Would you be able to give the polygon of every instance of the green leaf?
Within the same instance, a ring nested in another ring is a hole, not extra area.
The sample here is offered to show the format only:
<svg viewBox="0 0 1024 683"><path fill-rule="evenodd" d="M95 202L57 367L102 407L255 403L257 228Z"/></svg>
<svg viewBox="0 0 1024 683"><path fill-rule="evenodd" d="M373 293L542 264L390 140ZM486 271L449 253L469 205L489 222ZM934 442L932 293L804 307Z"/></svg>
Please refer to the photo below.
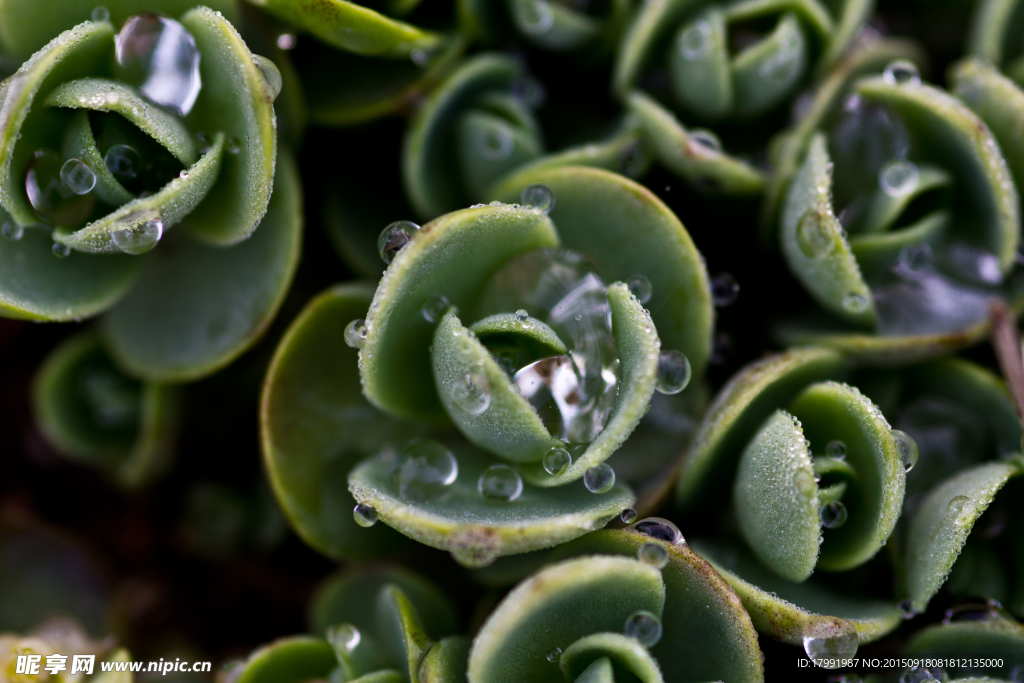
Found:
<svg viewBox="0 0 1024 683"><path fill-rule="evenodd" d="M1015 14L1019 14L1019 0L987 0L976 6L975 14L967 38L967 52L980 58L985 62L999 66L1004 64L1009 56L1007 52L1013 49L1012 36Z"/></svg>
<svg viewBox="0 0 1024 683"><path fill-rule="evenodd" d="M607 656L593 662L580 676L575 679L575 683L615 683L615 676L613 666L611 661Z"/></svg>
<svg viewBox="0 0 1024 683"><path fill-rule="evenodd" d="M695 447L684 462L677 485L677 502L685 508L691 509L701 500L716 500L715 495L724 496L741 453L757 429L780 406L785 405L810 383L827 379L842 379L844 375L843 358L833 350L812 347L791 350L748 365L729 381L714 400L693 439Z"/></svg>
<svg viewBox="0 0 1024 683"><path fill-rule="evenodd" d="M193 35L201 57L200 72L203 88L186 122L192 132L224 133L229 153L237 145L239 151L224 156L217 179L204 202L189 214L184 224L195 237L211 244L224 246L238 243L251 235L268 211L274 185L277 151L276 121L270 95L252 54L236 30L223 16L206 7L197 7L181 17L181 22Z"/></svg>
<svg viewBox="0 0 1024 683"><path fill-rule="evenodd" d="M34 379L32 395L34 416L46 438L71 459L101 469L128 489L140 487L166 469L172 454L177 420L177 394L170 386L153 383L141 383L120 373L105 353L96 334L88 332L69 338L47 357Z"/></svg>
<svg viewBox="0 0 1024 683"><path fill-rule="evenodd" d="M323 639L304 636L297 636L278 640L263 647L251 654L237 679L238 683L301 683L313 678L325 678L338 666L333 648Z"/></svg>
<svg viewBox="0 0 1024 683"><path fill-rule="evenodd" d="M615 343L620 355L621 378L614 408L603 430L588 446L585 452L576 458L563 473L552 476L545 471L541 463L534 462L523 467L525 479L542 486L560 486L583 477L587 470L605 461L625 442L649 407L657 378L660 343L649 313L630 292L627 286L618 282L608 288L608 292Z"/></svg>
<svg viewBox="0 0 1024 683"><path fill-rule="evenodd" d="M315 3L298 3L291 0L261 0L260 5L263 9L283 20L313 34L325 42L339 48L362 55L375 55L385 57L408 57L414 48L427 49L439 43L439 37L409 24L392 19L361 5L343 0L325 0Z"/></svg>
<svg viewBox="0 0 1024 683"><path fill-rule="evenodd" d="M491 190L491 197L511 202L518 201L523 190L531 184L545 184L553 193L556 202L550 213L563 247L581 253L596 265L598 273L605 282L628 281L631 276L642 275L652 283L652 296L646 304L664 349L680 350L688 357L697 378L703 373L711 352L714 314L705 264L684 226L666 205L646 188L627 178L601 169L584 167L560 167L512 174Z"/></svg>
<svg viewBox="0 0 1024 683"><path fill-rule="evenodd" d="M663 634L661 641L651 649L667 681L682 683L717 680L753 683L764 679L763 663L756 632L738 596L715 569L685 544L668 544L629 528L624 530L605 530L589 534L557 549L552 555L557 558L598 553L635 557L645 543L660 543L668 550L669 562L661 571L666 593L665 608L662 614ZM587 633L603 630L595 627Z"/></svg>
<svg viewBox="0 0 1024 683"><path fill-rule="evenodd" d="M790 269L817 301L830 312L857 325L873 327L876 319L874 304L870 290L861 275L860 270L847 242L842 227L833 212L831 196L831 166L824 134L818 134L812 138L806 158L790 185L780 221L780 245ZM864 302L863 307L848 305L853 300Z"/></svg>
<svg viewBox="0 0 1024 683"><path fill-rule="evenodd" d="M563 682L562 674L558 667L547 660L546 653L556 646L564 650L582 637L598 632L620 632L627 617L640 608L661 616L665 602L665 587L659 571L634 559L594 556L565 561L545 568L516 587L491 614L474 640L469 659L468 678L471 683L494 683L528 681L535 683Z"/></svg>
<svg viewBox="0 0 1024 683"><path fill-rule="evenodd" d="M427 224L398 253L381 279L366 319L367 336L360 354L360 370L365 395L377 407L390 414L422 421L444 415L434 384L428 347L434 334L434 326L421 315L421 307L427 298L436 295L444 296L451 305L462 310L472 310L485 284L497 267L511 256L542 247L558 245L558 238L549 217L536 209L507 206L486 206L450 213Z"/></svg>
<svg viewBox="0 0 1024 683"><path fill-rule="evenodd" d="M892 268L892 264L898 262L900 251L906 247L936 244L947 232L952 219L948 211L937 211L922 218L912 225L896 231L854 236L849 241L849 248L859 268L867 279L882 278Z"/></svg>
<svg viewBox="0 0 1024 683"><path fill-rule="evenodd" d="M470 640L463 637L455 636L443 639L430 648L420 664L416 679L421 683L466 683L466 671L470 646Z"/></svg>
<svg viewBox="0 0 1024 683"><path fill-rule="evenodd" d="M777 640L801 646L805 637L828 639L846 634L851 626L856 632L861 645L877 640L896 629L903 622L903 614L895 604L836 592L816 584L813 580L797 583L782 578L759 563L747 550L736 545L700 539L692 541L691 545L698 554L707 559L737 593L757 630Z"/></svg>
<svg viewBox="0 0 1024 683"><path fill-rule="evenodd" d="M388 662L400 671L407 672L409 680L415 680L419 662L433 643L424 631L413 606L401 590L394 586L385 586L378 596L375 607L377 634L387 653Z"/></svg>
<svg viewBox="0 0 1024 683"><path fill-rule="evenodd" d="M672 81L672 92L683 109L696 113L701 119L714 120L725 118L733 111L735 91L729 61L728 32L725 13L720 7L711 6L677 29L674 44L668 55L668 68ZM710 30L704 37L705 48L700 55L684 55L684 50L679 48L686 30L693 30L697 21L705 21ZM632 101L638 96L635 92L629 96Z"/></svg>
<svg viewBox="0 0 1024 683"><path fill-rule="evenodd" d="M761 193L765 181L762 172L749 164L703 144L688 131L671 112L665 109L653 99L639 91L634 91L628 95L627 104L631 112L638 116L642 127L659 161L674 173L701 190L728 195L755 195Z"/></svg>
<svg viewBox="0 0 1024 683"><path fill-rule="evenodd" d="M512 337L521 338L535 347L535 352L538 356L566 354L568 349L552 328L542 321L528 316L522 321L514 313L501 313L488 316L476 322L469 328L477 337L494 341L494 338Z"/></svg>
<svg viewBox="0 0 1024 683"><path fill-rule="evenodd" d="M152 103L131 87L113 80L98 78L85 78L62 83L43 100L43 106L106 112L112 112L125 118L164 147L184 166L189 166L196 161L195 143L187 128L175 114Z"/></svg>
<svg viewBox="0 0 1024 683"><path fill-rule="evenodd" d="M915 610L924 611L928 603L945 581L975 522L987 508L997 493L1010 478L1022 474L1020 466L1012 462L987 462L966 470L950 478L928 493L909 525L904 554L905 574L903 592L910 599Z"/></svg>
<svg viewBox="0 0 1024 683"><path fill-rule="evenodd" d="M96 0L60 0L60 11L40 12L38 3L34 0L5 0L0 7L0 42L5 46L5 52L10 52L23 59L28 57L48 43L54 36L89 20L97 4ZM103 0L103 5L110 12L110 23L115 27L121 27L130 16L154 10L154 0ZM238 23L240 16L235 0L204 0L204 5L223 14L229 22ZM196 5L196 0L159 0L159 10L170 17L178 17Z"/></svg>
<svg viewBox="0 0 1024 683"><path fill-rule="evenodd" d="M290 155L280 155L277 188L260 229L248 241L230 248L201 245L182 234L172 234L168 242L148 256L137 286L105 317L103 330L109 350L120 365L138 377L167 382L194 381L226 365L252 345L266 329L284 298L297 264L301 238L301 193L297 173Z"/></svg>
<svg viewBox="0 0 1024 683"><path fill-rule="evenodd" d="M1011 679L1011 670L1016 662L1020 662L1024 656L1024 626L994 614L990 619L979 621L968 621L930 626L917 633L906 646L904 653L912 656L919 653L940 657L984 657L996 652L1003 657L1003 667L987 667L985 671L1007 680ZM961 671L967 674L968 668L946 667L950 675L954 676Z"/></svg>
<svg viewBox="0 0 1024 683"><path fill-rule="evenodd" d="M398 671L392 670L384 670L367 674L351 680L351 683L405 683L406 677Z"/></svg>
<svg viewBox="0 0 1024 683"><path fill-rule="evenodd" d="M605 525L634 502L633 493L619 482L608 492L599 495L589 492L581 482L552 489L539 488L526 483L520 496L511 502L490 502L478 491L478 479L496 460L471 448L453 448L458 464L458 478L440 497L424 501L407 500L400 493L393 475L393 462L387 457L372 458L359 464L349 476L350 490L358 502L372 506L385 524L426 545L451 552L457 561L468 567L486 566L500 556L527 552L553 546Z"/></svg>
<svg viewBox="0 0 1024 683"><path fill-rule="evenodd" d="M364 315L374 294L371 285L349 283L332 287L311 300L291 324L278 345L264 382L260 413L262 450L266 469L277 498L292 526L305 542L330 557L359 559L383 554L394 548L402 539L383 524L367 529L356 524L351 512L356 503L348 491L348 472L359 460L386 445L395 445L416 434L408 424L396 421L375 410L362 395L358 371L357 351L341 344L347 323Z"/></svg>
<svg viewBox="0 0 1024 683"><path fill-rule="evenodd" d="M29 118L28 114L36 99L45 97L51 90L62 82L87 76L109 76L113 52L113 30L109 23L86 22L59 35L22 65L16 74L6 81L0 106L0 204L20 225L30 225L39 222L25 193L24 178L27 167L35 151L43 147L59 148L63 127L44 111ZM0 21L0 25L12 25Z"/></svg>
<svg viewBox="0 0 1024 683"><path fill-rule="evenodd" d="M614 671L614 676L611 680L628 680L634 676L643 683L663 683L661 672L657 662L645 648L634 639L617 632L612 633L597 633L581 638L568 647L562 654L559 660L559 666L567 678L573 680L587 680L583 674L591 669L592 664L601 661L609 662L608 669Z"/></svg>
<svg viewBox="0 0 1024 683"><path fill-rule="evenodd" d="M471 110L461 114L456 125L456 146L458 150L463 184L470 198L479 198L492 182L506 173L538 157L542 151L541 145L534 132L526 128L512 124L504 118L490 112ZM501 139L501 151L481 153L481 141Z"/></svg>
<svg viewBox="0 0 1024 683"><path fill-rule="evenodd" d="M46 321L68 321L90 317L112 306L127 293L136 281L140 261L126 255L103 255L75 254L65 259L55 258L52 249L53 241L46 231L36 228L25 228L22 238L16 241L0 239L0 312L4 317ZM9 223L8 214L0 207L0 224Z"/></svg>
<svg viewBox="0 0 1024 683"><path fill-rule="evenodd" d="M808 41L795 14L783 14L770 35L739 53L733 61L732 72L735 91L735 116L742 118L751 118L765 113L781 103L803 79L810 66ZM754 0L744 4L751 5L760 4L764 5L777 4ZM805 6L820 9L820 4L807 2ZM731 9L729 14L734 14L736 9Z"/></svg>

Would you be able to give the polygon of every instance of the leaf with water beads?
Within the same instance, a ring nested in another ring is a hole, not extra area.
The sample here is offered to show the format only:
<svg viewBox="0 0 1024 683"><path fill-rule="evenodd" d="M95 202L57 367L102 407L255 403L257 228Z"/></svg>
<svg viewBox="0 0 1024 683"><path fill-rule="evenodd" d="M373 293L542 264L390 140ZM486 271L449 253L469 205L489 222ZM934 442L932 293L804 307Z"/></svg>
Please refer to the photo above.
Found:
<svg viewBox="0 0 1024 683"><path fill-rule="evenodd" d="M607 658L614 676L610 680L629 680L634 677L643 683L663 683L663 677L657 661L647 650L652 646L639 642L636 638L618 633L596 633L579 639L570 645L561 656L558 663L567 680L586 681L579 677L596 662Z"/></svg>

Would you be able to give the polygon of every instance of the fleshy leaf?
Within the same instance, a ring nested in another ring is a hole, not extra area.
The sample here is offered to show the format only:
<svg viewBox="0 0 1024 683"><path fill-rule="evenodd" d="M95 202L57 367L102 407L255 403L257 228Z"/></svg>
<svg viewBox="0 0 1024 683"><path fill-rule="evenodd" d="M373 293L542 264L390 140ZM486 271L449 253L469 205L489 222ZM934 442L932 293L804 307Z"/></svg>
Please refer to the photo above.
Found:
<svg viewBox="0 0 1024 683"><path fill-rule="evenodd" d="M1024 625L993 614L988 620L956 622L928 627L916 634L907 645L904 652L912 656L920 653L938 657L964 657L966 662L975 657L985 657L995 653L1002 655L1002 666L992 666L985 669L986 673L994 674L1005 680L1012 680L1013 666L1024 658ZM946 667L950 675L955 676L959 670L955 667Z"/></svg>
<svg viewBox="0 0 1024 683"><path fill-rule="evenodd" d="M757 43L744 50L733 59L732 74L735 87L735 113L737 117L747 118L761 115L781 103L803 78L809 69L808 58L809 46L802 27L794 13L787 13L782 16L770 34ZM739 6L771 5L769 3L753 0ZM817 3L799 3L806 7L821 8ZM735 16L736 8L731 8L730 14ZM823 13L822 18L828 19Z"/></svg>
<svg viewBox="0 0 1024 683"><path fill-rule="evenodd" d="M579 677L575 678L574 683L615 683L615 674L611 660L607 656L595 661L582 672Z"/></svg>
<svg viewBox="0 0 1024 683"><path fill-rule="evenodd" d="M614 680L628 680L631 675L636 677L643 683L663 683L661 672L657 662L639 642L618 632L598 633L581 638L570 645L562 654L559 660L559 666L568 679L577 680L592 663L606 657L616 673Z"/></svg>
<svg viewBox="0 0 1024 683"><path fill-rule="evenodd" d="M701 500L714 500L715 493L724 494L727 481L732 482L731 473L742 451L755 431L774 410L788 403L809 383L826 379L841 379L844 374L842 357L836 351L812 347L788 351L749 365L732 379L719 393L710 407L693 440L695 447L684 460L677 487L678 503L688 509Z"/></svg>
<svg viewBox="0 0 1024 683"><path fill-rule="evenodd" d="M923 611L930 600L944 583L974 524L992 501L995 495L1010 478L1022 474L1020 466L1011 461L983 463L953 476L929 492L910 523L905 546L905 593L916 611Z"/></svg>
<svg viewBox="0 0 1024 683"><path fill-rule="evenodd" d="M550 213L563 247L581 253L597 266L598 273L605 282L625 282L634 275L644 275L652 285L652 296L646 304L664 349L681 350L690 361L695 376L701 376L711 353L711 337L714 315L706 267L684 226L668 207L646 188L629 179L602 169L587 167L559 167L514 173L490 191L493 198L513 202L518 201L522 191L531 184L545 184L552 192L556 201Z"/></svg>
<svg viewBox="0 0 1024 683"><path fill-rule="evenodd" d="M531 317L521 320L511 313L500 313L489 316L474 323L469 329L479 337L484 339L502 335L512 335L524 337L538 346L544 355L553 355L566 354L568 350L564 343L546 323Z"/></svg>
<svg viewBox="0 0 1024 683"><path fill-rule="evenodd" d="M421 683L465 683L468 658L471 643L467 638L456 636L443 639L434 644L423 657L417 673L417 680Z"/></svg>
<svg viewBox="0 0 1024 683"><path fill-rule="evenodd" d="M620 632L627 617L641 608L660 616L663 611L666 589L658 570L632 559L604 556L589 556L559 563L545 568L516 587L491 614L474 640L469 659L468 676L469 683L495 683L527 681L534 683L564 682L561 671L546 659L546 652L557 646L564 651L581 637L600 632Z"/></svg>
<svg viewBox="0 0 1024 683"><path fill-rule="evenodd" d="M372 506L377 511L380 521L424 544L451 552L460 563L473 567L486 566L499 556L526 552L553 546L605 525L633 502L633 495L625 485L618 483L606 494L592 494L580 483L547 490L524 483L522 494L512 502L489 502L478 492L478 479L495 460L473 449L453 448L458 464L458 477L440 496L421 502L402 497L393 475L393 462L387 457L372 458L358 465L349 476L350 490L358 502Z"/></svg>
<svg viewBox="0 0 1024 683"><path fill-rule="evenodd" d="M323 639L304 636L298 636L279 640L264 646L251 654L237 679L237 683L298 683L317 678L326 678L337 665L334 649Z"/></svg>
<svg viewBox="0 0 1024 683"><path fill-rule="evenodd" d="M537 209L508 206L485 206L451 213L423 226L398 253L381 279L366 319L367 335L360 353L360 370L365 394L372 403L389 414L419 420L435 418L444 414L434 385L428 348L434 333L434 325L424 318L420 310L427 297L440 295L459 310L472 310L481 291L495 269L511 256L538 248L558 245L558 238L550 219Z"/></svg>
<svg viewBox="0 0 1024 683"><path fill-rule="evenodd" d="M383 524L364 529L354 522L352 512L355 502L348 490L348 471L362 458L389 444L396 444L414 435L409 426L379 413L362 395L358 372L357 350L342 346L346 324L364 315L373 296L372 286L354 283L335 286L311 300L290 326L279 344L265 378L261 407L261 431L264 460L276 497L296 532L312 547L333 558L360 558L378 555L395 547L402 539Z"/></svg>
<svg viewBox="0 0 1024 683"><path fill-rule="evenodd" d="M199 244L185 234L173 233L167 243L148 256L138 284L104 319L104 333L109 350L120 365L136 376L159 381L178 382L194 380L223 367L251 346L266 329L280 305L297 266L301 237L301 190L293 160L286 154L280 155L277 188L260 228L250 240L228 249Z"/></svg>
<svg viewBox="0 0 1024 683"><path fill-rule="evenodd" d="M856 630L859 643L864 644L877 640L895 629L903 621L903 614L895 604L837 593L815 584L813 580L797 583L785 580L761 565L744 548L695 539L691 544L696 552L709 561L736 592L758 631L785 642L801 646L804 637L827 639L846 634L849 624Z"/></svg>

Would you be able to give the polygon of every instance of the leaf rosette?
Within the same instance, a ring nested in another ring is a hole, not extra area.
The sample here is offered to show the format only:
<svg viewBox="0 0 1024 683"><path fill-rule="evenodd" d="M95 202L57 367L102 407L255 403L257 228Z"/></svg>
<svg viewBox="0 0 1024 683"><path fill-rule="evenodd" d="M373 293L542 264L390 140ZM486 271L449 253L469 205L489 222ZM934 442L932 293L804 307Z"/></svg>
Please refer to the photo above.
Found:
<svg viewBox="0 0 1024 683"><path fill-rule="evenodd" d="M406 223L392 224L381 234L381 253L390 263L375 291L362 286L343 286L313 302L284 338L265 383L262 415L264 454L280 501L302 536L331 555L348 556L374 546L360 527L329 520L323 504L343 505L345 484L366 514L425 544L451 551L462 563L480 567L500 556L548 547L598 528L635 502L634 494L605 462L621 447L646 413L656 389L675 395L704 370L709 355L712 312L706 270L683 225L654 195L626 178L596 168L561 167L516 175L495 191L506 202L523 196L524 205L495 202L447 214L419 228ZM635 468L641 478L670 465L679 452L660 450L661 465ZM354 350L332 352L343 340L359 349L357 380ZM667 434L665 442L681 444L683 436ZM356 420L372 420L369 431Z"/></svg>
<svg viewBox="0 0 1024 683"><path fill-rule="evenodd" d="M769 193L765 215L777 213L777 240L790 269L817 304L821 312L781 326L778 335L788 343L820 343L843 349L861 362L889 364L924 358L976 342L987 331L990 299L1000 298L1019 305L1021 287L1013 270L1020 233L1020 205L1011 165L995 134L975 112L951 94L922 82L909 47L893 42L883 42L851 55L818 90L804 120L777 141L779 173Z"/></svg>
<svg viewBox="0 0 1024 683"><path fill-rule="evenodd" d="M0 222L6 239L0 240L0 306L6 317L52 321L78 320L108 311L101 325L105 344L117 363L131 374L151 381L176 382L193 380L224 366L252 344L273 318L297 264L301 227L301 192L291 155L277 152L273 102L281 86L280 74L272 62L251 52L222 12L178 2L164 3L175 16L139 12L152 6L123 1L60 33L78 10L41 17L30 2L7 2L1 11L5 47L16 57L36 50L0 87Z"/></svg>

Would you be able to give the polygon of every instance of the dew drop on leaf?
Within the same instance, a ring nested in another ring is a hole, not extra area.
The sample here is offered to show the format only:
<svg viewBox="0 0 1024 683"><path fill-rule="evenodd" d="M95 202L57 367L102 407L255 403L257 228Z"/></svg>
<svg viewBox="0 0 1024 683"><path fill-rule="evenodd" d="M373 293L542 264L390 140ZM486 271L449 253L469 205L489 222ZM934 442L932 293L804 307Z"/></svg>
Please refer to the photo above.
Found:
<svg viewBox="0 0 1024 683"><path fill-rule="evenodd" d="M626 524L631 524L635 521L637 517L637 513L635 509L631 508L626 508L621 512L620 517L621 521Z"/></svg>
<svg viewBox="0 0 1024 683"><path fill-rule="evenodd" d="M344 339L346 344L351 348L360 349L364 345L367 334L367 328L364 319L355 319L348 323L344 332Z"/></svg>
<svg viewBox="0 0 1024 683"><path fill-rule="evenodd" d="M435 294L425 299L421 306L421 313L426 322L435 323L441 319L450 307L449 301L442 295Z"/></svg>
<svg viewBox="0 0 1024 683"><path fill-rule="evenodd" d="M65 244L55 241L52 246L52 253L58 258L65 258L69 256L71 252L71 247Z"/></svg>
<svg viewBox="0 0 1024 683"><path fill-rule="evenodd" d="M638 559L645 564L661 569L665 567L669 560L669 554L665 546L659 543L651 542L645 542L639 549L637 555Z"/></svg>
<svg viewBox="0 0 1024 683"><path fill-rule="evenodd" d="M12 241L18 241L24 236L24 227L12 221L6 221L0 230L5 238Z"/></svg>
<svg viewBox="0 0 1024 683"><path fill-rule="evenodd" d="M109 147L104 157L104 163L108 170L119 180L131 180L137 176L141 168L141 161L138 152L130 146L122 144L116 144Z"/></svg>
<svg viewBox="0 0 1024 683"><path fill-rule="evenodd" d="M378 514L375 508L369 505L360 503L355 506L353 512L354 521L360 526L366 528L370 527L377 523L378 519Z"/></svg>
<svg viewBox="0 0 1024 683"><path fill-rule="evenodd" d="M547 473L553 475L560 475L566 471L571 464L572 460L570 453L566 450L562 448L555 447L547 451L544 455L542 461L542 465Z"/></svg>
<svg viewBox="0 0 1024 683"><path fill-rule="evenodd" d="M546 33L552 28L554 21L554 12L547 0L524 0L512 3L516 17L518 25L523 32L532 35L542 35Z"/></svg>
<svg viewBox="0 0 1024 683"><path fill-rule="evenodd" d="M683 535L677 526L672 522L666 519L657 517L648 517L636 523L633 528L639 532L652 537L673 544L681 544L685 543Z"/></svg>
<svg viewBox="0 0 1024 683"><path fill-rule="evenodd" d="M390 264L395 256L410 240L415 233L419 231L420 226L409 221L397 221L388 225L379 235L377 243L378 252L385 264Z"/></svg>
<svg viewBox="0 0 1024 683"><path fill-rule="evenodd" d="M827 254L834 248L834 242L827 233L827 229L816 211L808 210L802 216L797 226L796 233L797 244L803 254L809 258L818 258Z"/></svg>
<svg viewBox="0 0 1024 683"><path fill-rule="evenodd" d="M142 93L150 100L183 116L192 110L201 88L200 68L200 55L193 36L182 24L168 17L157 14L141 14L129 18L115 38L117 62L125 79L138 85Z"/></svg>
<svg viewBox="0 0 1024 683"><path fill-rule="evenodd" d="M532 184L525 188L521 194L521 204L525 206L530 206L548 214L554 206L555 201L554 194L548 186L543 184Z"/></svg>
<svg viewBox="0 0 1024 683"><path fill-rule="evenodd" d="M586 470L583 477L585 487L591 492L597 494L602 494L611 490L615 483L616 477L614 470L607 463L601 463Z"/></svg>
<svg viewBox="0 0 1024 683"><path fill-rule="evenodd" d="M235 155L239 154L241 150L241 145L239 140L235 137L231 137L226 141L225 146L226 151L230 154Z"/></svg>
<svg viewBox="0 0 1024 683"><path fill-rule="evenodd" d="M829 529L834 529L842 526L846 523L848 516L848 512L846 506L842 503L837 501L822 506L819 510L819 516L822 526Z"/></svg>
<svg viewBox="0 0 1024 683"><path fill-rule="evenodd" d="M720 307L728 306L734 302L738 296L740 288L734 277L728 273L722 273L712 279L710 284L712 299L715 306Z"/></svg>
<svg viewBox="0 0 1024 683"><path fill-rule="evenodd" d="M892 432L902 463L903 462L906 472L910 472L917 463L919 456L919 449L916 440L909 434L901 430L895 429Z"/></svg>
<svg viewBox="0 0 1024 683"><path fill-rule="evenodd" d="M521 322L526 320L529 316L529 312L524 309L519 309L514 313L516 320Z"/></svg>
<svg viewBox="0 0 1024 683"><path fill-rule="evenodd" d="M163 221L158 215L136 226L117 230L111 232L111 239L120 251L133 255L140 255L153 249L162 237L164 229Z"/></svg>
<svg viewBox="0 0 1024 683"><path fill-rule="evenodd" d="M283 86L283 79L280 71L274 62L264 56L253 54L253 62L259 71L263 81L264 91L267 97L268 101L272 102L277 99Z"/></svg>
<svg viewBox="0 0 1024 683"><path fill-rule="evenodd" d="M76 158L66 160L60 171L61 179L65 187L73 193L77 195L85 195L92 191L96 184L97 179L95 174L90 167L81 160Z"/></svg>
<svg viewBox="0 0 1024 683"><path fill-rule="evenodd" d="M850 292L843 297L842 304L843 308L850 313L856 314L864 312L867 308L867 298L863 295L854 292Z"/></svg>
<svg viewBox="0 0 1024 683"><path fill-rule="evenodd" d="M479 151L485 158L495 160L505 159L513 152L514 140L509 124L502 122L495 122L478 131L476 145Z"/></svg>
<svg viewBox="0 0 1024 683"><path fill-rule="evenodd" d="M649 648L654 646L661 640L663 629L660 619L654 614L646 610L638 610L626 618L623 631L625 635L636 640L644 647Z"/></svg>
<svg viewBox="0 0 1024 683"><path fill-rule="evenodd" d="M695 60L704 56L710 48L710 40L712 32L712 26L701 18L681 28L678 34L677 43L677 50L684 59Z"/></svg>
<svg viewBox="0 0 1024 683"><path fill-rule="evenodd" d="M399 451L393 473L393 478L401 496L408 499L420 501L428 501L444 494L458 477L458 464L454 455L440 443L426 438L416 438L406 443Z"/></svg>
<svg viewBox="0 0 1024 683"><path fill-rule="evenodd" d="M351 624L339 624L329 628L326 633L326 638L328 641L337 652L350 653L354 651L361 641L361 634L357 627Z"/></svg>
<svg viewBox="0 0 1024 683"><path fill-rule="evenodd" d="M27 168L25 178L25 191L34 211L45 221L51 224L61 226L72 226L83 222L87 219L95 205L95 197L89 193L78 195L66 186L62 177L64 162L59 155L51 150L42 149L35 152Z"/></svg>
<svg viewBox="0 0 1024 683"><path fill-rule="evenodd" d="M671 395L678 394L686 388L692 376L692 368L688 358L682 352L675 350L660 351L658 361L656 383L655 389L660 393Z"/></svg>
<svg viewBox="0 0 1024 683"><path fill-rule="evenodd" d="M913 601L909 599L901 601L898 605L902 613L904 619L910 619L917 615L917 611L913 607Z"/></svg>
<svg viewBox="0 0 1024 683"><path fill-rule="evenodd" d="M557 647L554 647L547 651L545 656L548 661L553 663L558 662L560 658L562 653L561 649Z"/></svg>
<svg viewBox="0 0 1024 683"><path fill-rule="evenodd" d="M521 476L513 467L503 464L496 464L491 466L481 474L478 480L478 492L486 500L505 502L515 501L523 492L523 482Z"/></svg>
<svg viewBox="0 0 1024 683"><path fill-rule="evenodd" d="M919 179L919 170L915 164L905 160L895 160L883 165L878 174L878 183L881 190L886 194L892 197L900 197L910 194L916 189Z"/></svg>
<svg viewBox="0 0 1024 683"><path fill-rule="evenodd" d="M841 460L844 459L847 453L847 448L845 443L840 440L833 440L828 442L826 449L826 454L828 457Z"/></svg>
<svg viewBox="0 0 1024 683"><path fill-rule="evenodd" d="M885 82L891 85L910 85L915 86L921 83L920 73L917 67L913 62L903 59L899 59L889 63L885 68L883 72L883 78Z"/></svg>
<svg viewBox="0 0 1024 683"><path fill-rule="evenodd" d="M827 637L804 636L803 641L804 649L808 657L817 665L824 668L839 668L842 664L841 660L852 658L856 654L859 644L859 640L855 629L849 622L845 622L843 632Z"/></svg>
<svg viewBox="0 0 1024 683"><path fill-rule="evenodd" d="M91 13L91 21L98 23L109 21L110 17L109 10L103 6L96 6Z"/></svg>
<svg viewBox="0 0 1024 683"><path fill-rule="evenodd" d="M471 373L465 375L462 379L454 381L450 391L450 397L453 404L457 409L471 416L477 416L486 412L490 405L491 400L490 387L486 376L482 373Z"/></svg>
<svg viewBox="0 0 1024 683"><path fill-rule="evenodd" d="M630 291L636 298L640 304L646 304L650 300L653 293L653 287L650 281L644 275L633 275L627 279L626 283Z"/></svg>
<svg viewBox="0 0 1024 683"><path fill-rule="evenodd" d="M715 133L706 129L694 129L688 132L688 139L704 149L716 152L721 152L722 148L721 141Z"/></svg>

